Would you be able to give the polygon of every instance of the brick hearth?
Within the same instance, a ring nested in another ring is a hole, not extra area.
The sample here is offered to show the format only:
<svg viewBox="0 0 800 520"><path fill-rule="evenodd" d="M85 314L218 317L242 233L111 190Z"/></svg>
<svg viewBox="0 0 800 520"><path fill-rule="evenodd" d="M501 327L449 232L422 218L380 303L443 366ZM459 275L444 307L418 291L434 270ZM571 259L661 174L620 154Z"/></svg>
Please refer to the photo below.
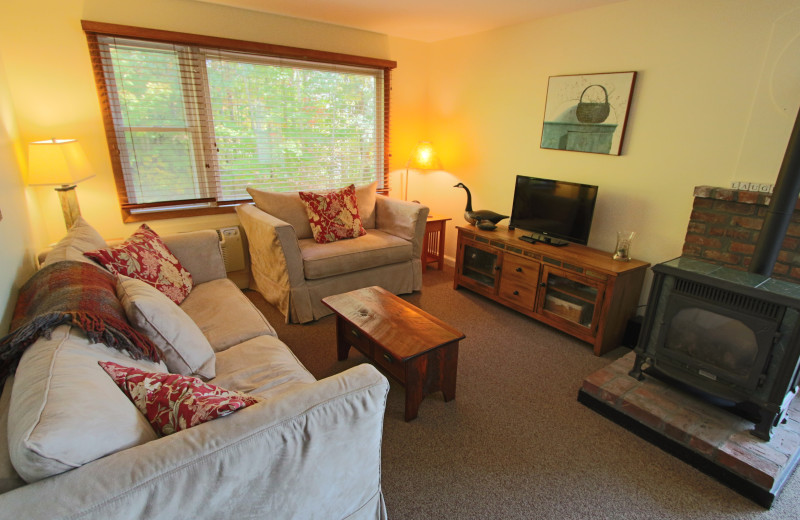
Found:
<svg viewBox="0 0 800 520"><path fill-rule="evenodd" d="M770 200L770 194L705 186L697 186L694 191L695 198L683 248L682 255L742 270L747 270ZM772 276L776 278L800 283L800 212L798 203L778 257Z"/></svg>
<svg viewBox="0 0 800 520"><path fill-rule="evenodd" d="M633 365L635 353L631 352L612 364L592 374L584 380L578 396L579 401L719 480L733 489L765 507L770 507L794 469L800 457L800 399L796 399L790 407L785 423L775 428L770 442L758 439L749 433L753 423L675 387L648 376L641 382L627 375Z"/></svg>

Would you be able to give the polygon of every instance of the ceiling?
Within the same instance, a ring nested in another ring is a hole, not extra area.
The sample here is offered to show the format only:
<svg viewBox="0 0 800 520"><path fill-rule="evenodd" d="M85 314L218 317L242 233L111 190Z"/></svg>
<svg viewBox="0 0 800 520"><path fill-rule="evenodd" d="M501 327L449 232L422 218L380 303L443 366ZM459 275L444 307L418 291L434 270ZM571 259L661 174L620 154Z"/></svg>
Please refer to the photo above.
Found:
<svg viewBox="0 0 800 520"><path fill-rule="evenodd" d="M196 0L204 2L229 6L334 24L405 38L427 42L442 40L517 24L532 20L576 11L618 2L623 0Z"/></svg>

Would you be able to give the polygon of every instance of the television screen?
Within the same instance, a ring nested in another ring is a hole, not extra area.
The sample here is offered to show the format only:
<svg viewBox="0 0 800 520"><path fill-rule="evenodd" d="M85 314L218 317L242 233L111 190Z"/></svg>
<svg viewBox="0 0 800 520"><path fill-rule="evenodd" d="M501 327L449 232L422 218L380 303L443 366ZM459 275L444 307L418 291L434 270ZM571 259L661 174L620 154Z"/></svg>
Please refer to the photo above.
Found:
<svg viewBox="0 0 800 520"><path fill-rule="evenodd" d="M533 233L530 237L525 236L520 238L529 241L540 241L556 245L567 245L564 240L585 245L588 241L596 199L598 186L530 177L517 175L510 224L511 226Z"/></svg>

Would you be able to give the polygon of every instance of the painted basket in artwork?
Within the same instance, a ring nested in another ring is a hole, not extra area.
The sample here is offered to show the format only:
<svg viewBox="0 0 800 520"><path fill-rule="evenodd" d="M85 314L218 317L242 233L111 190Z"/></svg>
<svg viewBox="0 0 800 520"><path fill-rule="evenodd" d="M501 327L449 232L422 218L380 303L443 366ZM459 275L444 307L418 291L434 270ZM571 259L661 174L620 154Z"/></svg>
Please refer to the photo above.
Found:
<svg viewBox="0 0 800 520"><path fill-rule="evenodd" d="M579 122L594 124L601 123L606 120L610 112L610 105L608 101L608 94L606 89L601 85L589 85L582 93L578 104L576 108L576 117ZM604 102L589 102L583 100L584 96L589 89L595 87L602 89L604 97Z"/></svg>

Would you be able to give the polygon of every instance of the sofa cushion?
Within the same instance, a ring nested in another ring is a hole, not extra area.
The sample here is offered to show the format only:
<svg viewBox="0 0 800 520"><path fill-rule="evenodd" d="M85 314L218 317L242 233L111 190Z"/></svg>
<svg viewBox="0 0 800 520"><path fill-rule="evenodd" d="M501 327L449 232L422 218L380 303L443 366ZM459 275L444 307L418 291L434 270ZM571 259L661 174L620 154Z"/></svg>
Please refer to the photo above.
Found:
<svg viewBox="0 0 800 520"><path fill-rule="evenodd" d="M25 481L21 478L12 465L9 452L8 437L8 418L9 408L14 376L7 377L0 396L0 494L4 493L21 486L25 485Z"/></svg>
<svg viewBox="0 0 800 520"><path fill-rule="evenodd" d="M374 229L376 226L375 218L376 213L377 185L377 181L363 186L356 186L356 196L358 203L359 211L364 229Z"/></svg>
<svg viewBox="0 0 800 520"><path fill-rule="evenodd" d="M239 343L260 335L276 335L275 330L242 291L228 278L210 281L196 286L180 307L199 327L211 345L214 351L219 352Z"/></svg>
<svg viewBox="0 0 800 520"><path fill-rule="evenodd" d="M146 224L142 224L139 229L121 244L122 245L83 253L88 257L93 259L113 273L139 279L153 286L166 295L177 304L181 303L191 291L193 284L191 275L171 252L155 232L149 228Z"/></svg>
<svg viewBox="0 0 800 520"><path fill-rule="evenodd" d="M303 263L305 278L309 280L320 279L342 274L411 260L412 254L412 246L411 242L378 230L373 229L367 231L366 235L353 240L346 240L325 244L318 244L312 239L299 240Z"/></svg>
<svg viewBox="0 0 800 520"><path fill-rule="evenodd" d="M170 372L184 375L197 376L207 379L215 377L215 353L201 330L183 310L162 293L145 282L120 275L117 281L117 295L131 324L140 332L146 335L158 348L162 358Z"/></svg>
<svg viewBox="0 0 800 520"><path fill-rule="evenodd" d="M252 187L246 187L248 192L252 198L257 208L291 225L294 229L298 239L312 238L313 234L309 222L306 208L301 200L298 192L274 192L262 190ZM363 227L367 229L375 228L375 213L377 181L367 185L356 187L356 196ZM325 191L320 191L316 193L325 193Z"/></svg>
<svg viewBox="0 0 800 520"><path fill-rule="evenodd" d="M300 197L306 207L309 221L315 242L322 244L349 238L356 238L366 233L359 214L354 184L342 189L325 193L299 192Z"/></svg>
<svg viewBox="0 0 800 520"><path fill-rule="evenodd" d="M144 417L97 364L98 361L113 361L146 370L166 372L166 365L145 360L133 360L124 353L101 344L90 344L83 331L63 324L54 330L50 339L41 338L29 347L23 355L16 373L9 411L9 450L11 460L16 470L25 481L32 482L75 468L112 453L156 439L157 435Z"/></svg>
<svg viewBox="0 0 800 520"><path fill-rule="evenodd" d="M110 362L100 362L99 364L150 423L159 435L168 435L229 414L258 402L256 398L239 392L227 390L204 382L198 378L160 372L151 372Z"/></svg>
<svg viewBox="0 0 800 520"><path fill-rule="evenodd" d="M211 383L226 388L261 397L268 397L288 390L299 384L310 384L315 382L315 378L311 375L283 342L274 336L259 336L217 354L217 376Z"/></svg>
<svg viewBox="0 0 800 520"><path fill-rule="evenodd" d="M42 266L46 266L59 261L70 260L88 262L92 263L92 260L84 256L85 251L86 252L107 247L106 242L100 235L83 217L79 216L67 233L47 254Z"/></svg>
<svg viewBox="0 0 800 520"><path fill-rule="evenodd" d="M273 192L256 189L248 186L246 189L251 196L257 208L291 225L294 229L295 233L299 239L313 237L312 232L308 221L308 217L306 209L301 200L298 192Z"/></svg>

